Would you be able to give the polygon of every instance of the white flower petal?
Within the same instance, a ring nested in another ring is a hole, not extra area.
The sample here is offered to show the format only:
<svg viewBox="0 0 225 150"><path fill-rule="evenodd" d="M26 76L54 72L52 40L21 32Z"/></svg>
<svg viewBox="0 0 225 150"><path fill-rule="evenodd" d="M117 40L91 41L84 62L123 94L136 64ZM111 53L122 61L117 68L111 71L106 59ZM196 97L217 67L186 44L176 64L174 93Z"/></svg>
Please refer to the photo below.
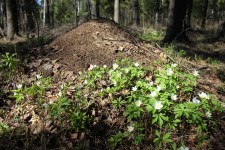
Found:
<svg viewBox="0 0 225 150"><path fill-rule="evenodd" d="M134 128L133 126L128 126L128 132L133 132Z"/></svg>
<svg viewBox="0 0 225 150"><path fill-rule="evenodd" d="M132 87L132 91L137 91L137 87L135 86L136 87Z"/></svg>
<svg viewBox="0 0 225 150"><path fill-rule="evenodd" d="M119 65L115 63L114 62L113 67L114 70L118 68L119 66Z"/></svg>
<svg viewBox="0 0 225 150"><path fill-rule="evenodd" d="M137 67L139 66L139 63L137 62L133 64Z"/></svg>
<svg viewBox="0 0 225 150"><path fill-rule="evenodd" d="M178 95L172 94L171 97L172 100L175 101L178 99L177 96Z"/></svg>
<svg viewBox="0 0 225 150"><path fill-rule="evenodd" d="M161 102L156 102L154 106L155 109L158 110L162 109L163 105L162 106Z"/></svg>
<svg viewBox="0 0 225 150"><path fill-rule="evenodd" d="M135 105L138 107L140 107L142 103L142 102L143 101L139 100L135 102Z"/></svg>
<svg viewBox="0 0 225 150"><path fill-rule="evenodd" d="M173 70L170 68L169 67L166 71L167 75L170 76L173 74Z"/></svg>
<svg viewBox="0 0 225 150"><path fill-rule="evenodd" d="M152 91L154 92L151 92L150 96L152 97L156 97L157 95L157 91Z"/></svg>
<svg viewBox="0 0 225 150"><path fill-rule="evenodd" d="M19 89L22 88L22 84L19 84L15 86Z"/></svg>
<svg viewBox="0 0 225 150"><path fill-rule="evenodd" d="M196 77L197 76L199 75L198 71L196 70L194 70L192 74Z"/></svg>

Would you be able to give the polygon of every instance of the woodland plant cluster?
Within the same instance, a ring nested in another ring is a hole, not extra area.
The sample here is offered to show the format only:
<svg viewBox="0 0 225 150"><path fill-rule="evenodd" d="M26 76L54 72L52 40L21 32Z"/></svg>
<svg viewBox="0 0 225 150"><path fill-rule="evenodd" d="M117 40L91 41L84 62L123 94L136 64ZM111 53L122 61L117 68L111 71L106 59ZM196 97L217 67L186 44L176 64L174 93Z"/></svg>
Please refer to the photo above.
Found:
<svg viewBox="0 0 225 150"><path fill-rule="evenodd" d="M54 121L54 126L61 132L79 133L84 131L87 135L91 134L93 126L99 123L104 122L108 128L104 132L107 140L106 144L109 149L113 149L132 144L139 147L148 143L149 148L166 149L187 149L191 145L200 148L209 138L210 130L217 125L215 118L216 114L225 110L224 104L220 102L212 95L198 89L197 79L201 75L196 69L188 73L179 68L178 64L165 64L160 67L151 67L147 68L140 65L139 63L124 59L125 60L117 61L111 67L104 65L105 66L90 65L88 72L80 72L75 82L64 83L53 92L50 90L53 85L51 78L47 78L39 74L33 75L33 79L29 83L25 81L19 84L12 92L12 96L16 101L16 108L19 112L15 114L14 118L19 118L28 113L33 114L29 122L36 127L33 133L40 133L43 127L40 122L40 116L45 116L45 121L51 120ZM9 132L9 126L6 121L0 124L0 134L3 135ZM34 105L32 110L22 106L27 103ZM28 122L19 122L22 126ZM50 92L52 97L47 96Z"/></svg>

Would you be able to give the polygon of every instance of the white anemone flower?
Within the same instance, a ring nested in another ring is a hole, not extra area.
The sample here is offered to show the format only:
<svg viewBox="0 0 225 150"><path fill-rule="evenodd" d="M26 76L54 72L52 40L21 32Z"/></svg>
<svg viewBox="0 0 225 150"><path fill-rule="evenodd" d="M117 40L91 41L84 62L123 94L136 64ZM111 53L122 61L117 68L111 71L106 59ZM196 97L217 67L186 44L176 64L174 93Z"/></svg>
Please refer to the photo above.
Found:
<svg viewBox="0 0 225 150"><path fill-rule="evenodd" d="M162 87L161 89L161 86L157 86L156 92L157 90L158 92L161 91Z"/></svg>
<svg viewBox="0 0 225 150"><path fill-rule="evenodd" d="M137 62L133 64L135 65L133 66L138 67L139 65L139 63Z"/></svg>
<svg viewBox="0 0 225 150"><path fill-rule="evenodd" d="M195 104L199 104L200 103L200 99L199 101L195 96L192 100L193 103Z"/></svg>
<svg viewBox="0 0 225 150"><path fill-rule="evenodd" d="M22 84L19 84L15 86L19 89L22 88Z"/></svg>
<svg viewBox="0 0 225 150"><path fill-rule="evenodd" d="M200 98L210 99L209 98L209 97L206 93L202 92L198 94Z"/></svg>
<svg viewBox="0 0 225 150"><path fill-rule="evenodd" d="M129 69L127 68L125 68L124 72L127 73L129 72Z"/></svg>
<svg viewBox="0 0 225 150"><path fill-rule="evenodd" d="M151 86L155 83L152 81L150 81L149 84Z"/></svg>
<svg viewBox="0 0 225 150"><path fill-rule="evenodd" d="M181 150L189 150L189 148L185 146L182 146L178 149Z"/></svg>
<svg viewBox="0 0 225 150"><path fill-rule="evenodd" d="M107 68L107 65L103 65L103 68Z"/></svg>
<svg viewBox="0 0 225 150"><path fill-rule="evenodd" d="M150 96L152 97L156 97L157 95L157 91L152 91L154 92L151 92Z"/></svg>
<svg viewBox="0 0 225 150"><path fill-rule="evenodd" d="M155 103L154 107L157 111L158 110L162 109L163 106L161 102L159 101Z"/></svg>
<svg viewBox="0 0 225 150"><path fill-rule="evenodd" d="M36 84L38 86L40 86L41 82L39 81L37 81Z"/></svg>
<svg viewBox="0 0 225 150"><path fill-rule="evenodd" d="M178 95L172 94L171 97L172 100L175 101L178 99L177 96Z"/></svg>
<svg viewBox="0 0 225 150"><path fill-rule="evenodd" d="M139 100L135 102L135 105L138 107L140 107L142 103L142 102L143 101Z"/></svg>
<svg viewBox="0 0 225 150"><path fill-rule="evenodd" d="M137 87L135 86L136 87L132 87L132 91L137 91Z"/></svg>
<svg viewBox="0 0 225 150"><path fill-rule="evenodd" d="M172 66L170 67L175 67L179 66L175 63L170 65Z"/></svg>
<svg viewBox="0 0 225 150"><path fill-rule="evenodd" d="M38 74L36 76L37 80L38 79L42 78L42 76Z"/></svg>
<svg viewBox="0 0 225 150"><path fill-rule="evenodd" d="M58 94L59 98L60 97L62 96L62 92L60 91Z"/></svg>
<svg viewBox="0 0 225 150"><path fill-rule="evenodd" d="M199 74L197 70L194 70L192 74L196 77L200 75Z"/></svg>
<svg viewBox="0 0 225 150"><path fill-rule="evenodd" d="M212 115L210 111L207 111L206 113L206 117L209 118L211 118Z"/></svg>
<svg viewBox="0 0 225 150"><path fill-rule="evenodd" d="M114 62L113 67L114 70L118 68L119 66L119 65L115 63Z"/></svg>
<svg viewBox="0 0 225 150"><path fill-rule="evenodd" d="M128 132L133 132L134 128L133 126L128 126Z"/></svg>
<svg viewBox="0 0 225 150"><path fill-rule="evenodd" d="M173 74L173 70L170 68L169 67L166 71L167 75L170 76Z"/></svg>

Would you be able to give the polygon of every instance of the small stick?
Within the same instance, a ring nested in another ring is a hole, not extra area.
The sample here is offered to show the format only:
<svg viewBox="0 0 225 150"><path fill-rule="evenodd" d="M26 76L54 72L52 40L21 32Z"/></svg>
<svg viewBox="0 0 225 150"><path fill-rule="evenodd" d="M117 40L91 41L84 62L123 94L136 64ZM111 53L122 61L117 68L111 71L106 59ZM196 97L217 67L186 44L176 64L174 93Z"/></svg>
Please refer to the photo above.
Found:
<svg viewBox="0 0 225 150"><path fill-rule="evenodd" d="M201 70L209 68L207 66L201 67L198 66L198 69L193 69L186 67L188 66L183 65L181 66L190 71L197 70ZM162 51L163 51L168 58L175 63L180 64L178 63L171 57L166 53L164 49L162 49L156 42L157 47Z"/></svg>

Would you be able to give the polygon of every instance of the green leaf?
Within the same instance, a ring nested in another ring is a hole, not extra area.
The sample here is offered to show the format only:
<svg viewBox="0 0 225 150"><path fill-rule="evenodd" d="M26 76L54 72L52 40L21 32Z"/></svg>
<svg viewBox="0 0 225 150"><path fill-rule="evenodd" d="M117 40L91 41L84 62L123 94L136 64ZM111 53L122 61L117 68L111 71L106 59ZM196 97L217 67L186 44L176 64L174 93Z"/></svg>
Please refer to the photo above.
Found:
<svg viewBox="0 0 225 150"><path fill-rule="evenodd" d="M171 134L170 132L167 132L163 137L162 139L163 141L168 140Z"/></svg>

